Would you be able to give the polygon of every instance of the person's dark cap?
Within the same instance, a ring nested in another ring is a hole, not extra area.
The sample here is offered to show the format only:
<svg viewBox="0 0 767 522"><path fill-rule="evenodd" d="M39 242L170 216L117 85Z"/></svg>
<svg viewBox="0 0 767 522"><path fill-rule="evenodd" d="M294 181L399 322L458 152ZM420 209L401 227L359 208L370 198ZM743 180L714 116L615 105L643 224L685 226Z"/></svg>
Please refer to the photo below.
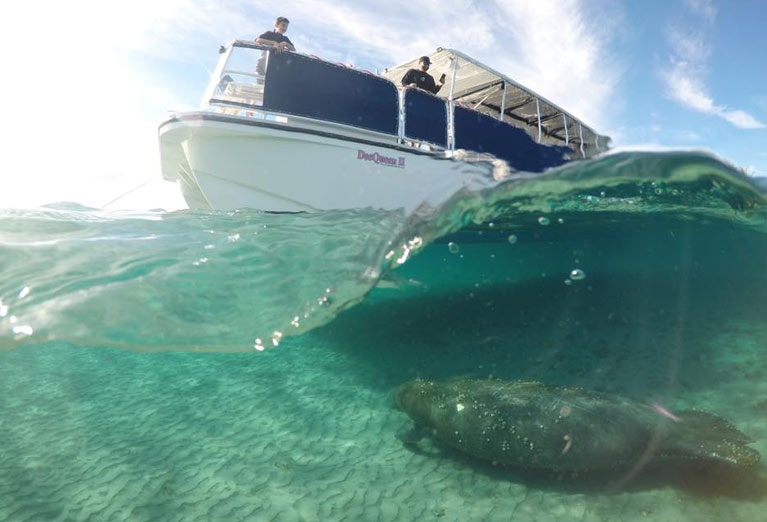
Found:
<svg viewBox="0 0 767 522"><path fill-rule="evenodd" d="M427 56L423 56L419 58L419 63L421 63L430 64L431 62L429 57Z"/></svg>
<svg viewBox="0 0 767 522"><path fill-rule="evenodd" d="M288 18L280 16L280 17L277 18L275 24L276 25L280 24L281 22L290 23L288 19Z"/></svg>

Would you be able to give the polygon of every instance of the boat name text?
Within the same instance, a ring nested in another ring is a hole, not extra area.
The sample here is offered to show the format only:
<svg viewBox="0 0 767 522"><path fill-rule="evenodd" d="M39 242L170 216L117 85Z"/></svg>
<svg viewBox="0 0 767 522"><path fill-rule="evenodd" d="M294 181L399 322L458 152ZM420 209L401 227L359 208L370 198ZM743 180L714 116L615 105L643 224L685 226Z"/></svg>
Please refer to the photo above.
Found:
<svg viewBox="0 0 767 522"><path fill-rule="evenodd" d="M357 160L372 161L377 164L382 165L400 168L405 168L405 157L390 157L382 155L377 152L372 153L368 153L362 150L358 150Z"/></svg>

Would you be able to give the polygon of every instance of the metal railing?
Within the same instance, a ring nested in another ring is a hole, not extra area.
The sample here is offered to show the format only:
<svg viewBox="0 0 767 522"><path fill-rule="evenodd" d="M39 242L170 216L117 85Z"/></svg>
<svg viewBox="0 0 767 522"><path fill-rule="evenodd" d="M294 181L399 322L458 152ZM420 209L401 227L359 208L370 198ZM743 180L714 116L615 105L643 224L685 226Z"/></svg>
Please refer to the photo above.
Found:
<svg viewBox="0 0 767 522"><path fill-rule="evenodd" d="M202 100L201 106L203 110L215 107L223 111L234 110L250 110L249 115L254 115L251 111L269 111L263 104L268 84L266 74L273 48L246 41L237 40L220 49L221 55ZM451 65L451 83L449 95L444 101L447 113L446 150L454 151L456 146L454 89L458 66L457 60L453 59ZM399 88L396 141L403 144L408 143L415 146L425 144L442 149L441 145L406 136L407 112L405 105L405 90ZM235 49L246 49L263 52L254 71L231 63ZM564 145L570 147L573 141L579 142L576 146L582 157L586 155L583 124L578 121L578 135L574 141L569 128L571 124L566 114L562 112L564 136ZM537 128L537 134L534 138L537 143L543 143L543 123L539 98L535 97ZM503 81L498 87L502 92L500 111L497 118L507 125L512 125L505 121L507 82ZM595 135L593 148L597 153L602 150L599 135ZM321 61L316 56L307 57ZM241 77L246 81L237 81Z"/></svg>

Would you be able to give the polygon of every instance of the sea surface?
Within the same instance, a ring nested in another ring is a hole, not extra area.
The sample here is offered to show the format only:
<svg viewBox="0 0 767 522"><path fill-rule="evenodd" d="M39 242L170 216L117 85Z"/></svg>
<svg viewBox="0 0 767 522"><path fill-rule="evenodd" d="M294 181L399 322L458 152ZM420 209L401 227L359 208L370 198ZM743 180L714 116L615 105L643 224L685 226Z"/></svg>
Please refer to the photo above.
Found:
<svg viewBox="0 0 767 522"><path fill-rule="evenodd" d="M698 153L625 152L571 164L536 176L519 173L482 189L457 188L441 205L420 207L412 213L368 209L307 214L270 214L246 209L228 212L176 211L106 212L65 202L34 210L0 209L0 520L5 521L571 521L765 521L767 500L767 186L711 156ZM598 473L559 472L499 466L473 458L428 437L414 444L402 436L413 423L393 405L391 392L399 383L418 378L459 377L531 381L616 394L651 405L669 416L692 407L720 415L748 436L763 460L753 467L707 466L694 461L644 465Z"/></svg>

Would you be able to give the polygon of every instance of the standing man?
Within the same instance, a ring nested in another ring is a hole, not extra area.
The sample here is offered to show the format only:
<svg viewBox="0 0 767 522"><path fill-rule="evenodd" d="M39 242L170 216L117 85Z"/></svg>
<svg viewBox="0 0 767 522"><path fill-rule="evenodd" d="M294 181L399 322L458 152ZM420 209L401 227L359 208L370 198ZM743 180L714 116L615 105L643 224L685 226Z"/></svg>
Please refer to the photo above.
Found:
<svg viewBox="0 0 767 522"><path fill-rule="evenodd" d="M435 94L441 89L445 82L445 73L440 76L439 84L435 84L433 77L427 72L430 66L430 59L427 55L419 58L419 69L410 69L406 72L401 81L402 86L407 87L417 87Z"/></svg>
<svg viewBox="0 0 767 522"><path fill-rule="evenodd" d="M290 40L285 34L287 31L289 23L288 19L284 17L278 17L275 22L274 29L273 31L268 31L260 35L256 40L257 44L273 47L277 52L290 51L295 51L296 49Z"/></svg>

